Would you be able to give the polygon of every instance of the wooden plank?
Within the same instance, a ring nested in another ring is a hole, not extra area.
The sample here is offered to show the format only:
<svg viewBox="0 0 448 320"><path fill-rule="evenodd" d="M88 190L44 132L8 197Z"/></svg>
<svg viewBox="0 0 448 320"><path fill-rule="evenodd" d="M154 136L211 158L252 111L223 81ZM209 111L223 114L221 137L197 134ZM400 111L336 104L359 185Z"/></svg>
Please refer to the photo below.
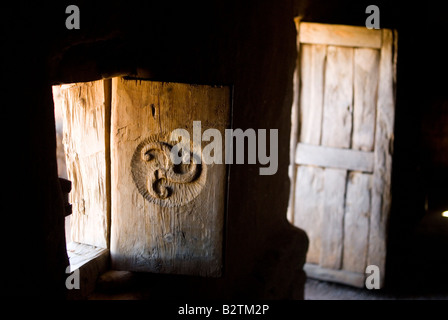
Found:
<svg viewBox="0 0 448 320"><path fill-rule="evenodd" d="M379 69L379 51L373 49L359 48L354 51L354 103L352 148L356 150L373 151L375 132L375 124Z"/></svg>
<svg viewBox="0 0 448 320"><path fill-rule="evenodd" d="M63 118L64 136L63 141L65 149L68 178L72 183L72 189L69 195L72 206L71 227L71 237L74 241L107 249L109 241L109 222L110 202L108 196L108 159L107 140L109 119L108 114L110 106L105 91L105 83L102 79L98 81L61 86Z"/></svg>
<svg viewBox="0 0 448 320"><path fill-rule="evenodd" d="M316 146L299 143L296 149L296 164L301 165L312 165L324 167L344 169L355 171L369 172L373 172L374 163L373 152L366 152L349 149L343 149L319 146Z"/></svg>
<svg viewBox="0 0 448 320"><path fill-rule="evenodd" d="M343 231L345 191L347 172L346 170L327 168L324 171L324 203L321 234L321 251L319 264L324 268L337 269L341 269L342 259L343 237Z"/></svg>
<svg viewBox="0 0 448 320"><path fill-rule="evenodd" d="M73 272L74 270L78 269L90 261L102 255L109 255L109 250L105 248L101 248L94 246L89 245L75 242L70 242L72 243L67 244L67 254L69 258L70 266L69 272Z"/></svg>
<svg viewBox="0 0 448 320"><path fill-rule="evenodd" d="M328 46L327 51L327 61L325 73L324 103L323 118L322 145L330 147L343 148L349 148L351 144L352 122L353 100L353 49L349 48Z"/></svg>
<svg viewBox="0 0 448 320"><path fill-rule="evenodd" d="M304 266L304 270L307 275L307 277L316 279L321 280L339 283L349 285L360 288L363 288L365 284L365 273L360 273L352 272L344 270L338 270L323 268L320 266L314 264L306 263Z"/></svg>
<svg viewBox="0 0 448 320"><path fill-rule="evenodd" d="M299 41L302 43L319 44L354 47L381 48L382 43L381 30L369 29L357 26L336 25L313 23L308 23L302 22L300 25Z"/></svg>
<svg viewBox="0 0 448 320"><path fill-rule="evenodd" d="M296 45L297 53L296 66L294 71L293 80L293 100L291 108L291 122L290 145L290 160L288 168L288 174L290 181L290 189L288 206L287 213L287 218L290 223L294 225L294 205L296 173L297 170L294 159L295 159L295 151L294 153L299 136L299 117L300 107L299 103L300 99L300 94L299 90L300 84L300 54L301 56L300 44L298 41L298 37L296 37ZM300 17L295 17L294 20L297 34L299 33L300 27Z"/></svg>
<svg viewBox="0 0 448 320"><path fill-rule="evenodd" d="M193 140L193 121L201 121L201 130L216 128L224 137L224 130L229 127L230 113L230 87L209 86L134 80L126 80L122 78L114 78L112 90L112 119L111 132L112 208L111 259L113 268L119 270L141 271L209 276L220 276L222 267L222 253L226 184L226 164L183 165L175 168L166 157L169 153L166 146L175 144L168 136L174 130L180 128L187 130ZM179 177L173 174L179 172ZM202 147L209 144L204 142Z"/></svg>
<svg viewBox="0 0 448 320"><path fill-rule="evenodd" d="M347 184L347 189L344 224L344 238L343 261L343 269L349 271L361 273L365 272L367 257L370 213L371 205L371 175L357 172L350 172Z"/></svg>
<svg viewBox="0 0 448 320"><path fill-rule="evenodd" d="M296 187L295 191L294 222L296 226L302 229L307 233L309 240L309 247L307 255L307 261L313 263L318 263L320 258L321 238L321 231L323 208L324 171L324 169L315 167L303 166L298 166L297 171Z"/></svg>
<svg viewBox="0 0 448 320"><path fill-rule="evenodd" d="M379 68L379 84L377 108L375 147L374 155L375 159L375 165L373 177L372 198L372 207L370 223L368 265L374 265L378 266L381 272L380 277L381 278L380 287L384 284L385 271L386 249L386 225L390 214L391 198L392 145L393 147L394 129L395 103L394 81L395 77L394 54L397 50L393 46L395 42L393 30L383 29L383 45L381 49L381 56Z"/></svg>
<svg viewBox="0 0 448 320"><path fill-rule="evenodd" d="M324 74L326 51L326 45L302 45L301 50L301 78L300 125L300 141L304 143L319 145L321 141L322 123L323 96Z"/></svg>

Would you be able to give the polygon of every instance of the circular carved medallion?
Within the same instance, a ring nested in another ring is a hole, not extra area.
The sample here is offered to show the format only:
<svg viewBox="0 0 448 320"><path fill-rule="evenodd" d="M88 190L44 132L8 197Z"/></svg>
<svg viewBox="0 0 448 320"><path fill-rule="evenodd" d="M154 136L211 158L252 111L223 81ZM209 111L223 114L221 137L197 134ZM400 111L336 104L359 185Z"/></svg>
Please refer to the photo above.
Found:
<svg viewBox="0 0 448 320"><path fill-rule="evenodd" d="M190 153L189 161L183 161L179 164L174 164L170 156L172 148L177 142L165 142L158 136L151 136L138 145L133 155L131 162L132 178L140 194L147 200L158 205L165 207L173 207L185 205L198 196L205 184L206 178L206 165L193 160L193 158L199 159L197 154Z"/></svg>

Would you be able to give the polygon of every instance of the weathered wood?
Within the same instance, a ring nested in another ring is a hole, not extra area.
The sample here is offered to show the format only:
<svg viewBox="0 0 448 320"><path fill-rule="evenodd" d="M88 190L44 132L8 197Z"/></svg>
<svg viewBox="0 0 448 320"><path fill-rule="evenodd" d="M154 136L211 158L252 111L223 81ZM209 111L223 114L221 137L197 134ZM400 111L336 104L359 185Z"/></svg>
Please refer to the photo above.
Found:
<svg viewBox="0 0 448 320"><path fill-rule="evenodd" d="M300 66L301 46L299 41L299 37L296 37L296 47L297 53L296 66L294 70L293 81L293 99L291 107L291 129L289 145L289 159L288 174L290 183L288 207L286 217L290 223L294 224L295 185L297 169L294 159L295 157L295 150L299 136L299 131L300 121L299 117L300 111L300 72L301 68ZM294 17L294 23L297 34L299 34L301 17Z"/></svg>
<svg viewBox="0 0 448 320"><path fill-rule="evenodd" d="M72 189L70 193L70 201L72 205L71 226L71 240L81 243L107 248L109 241L109 223L110 202L108 196L108 152L107 148L108 125L110 121L108 114L110 106L106 92L107 80L97 81L61 86L63 116L64 122L64 136L63 141L65 149L68 178L72 183Z"/></svg>
<svg viewBox="0 0 448 320"><path fill-rule="evenodd" d="M348 177L345 209L344 228L343 270L361 273L365 272L368 247L369 227L371 200L371 175L357 172L350 172Z"/></svg>
<svg viewBox="0 0 448 320"><path fill-rule="evenodd" d="M366 266L372 264L380 267L382 287L384 283L386 248L386 226L390 209L390 193L394 114L394 92L396 76L397 44L396 32L389 30L369 30L363 27L357 27L301 23L298 29L300 89L299 113L300 123L296 144L291 147L297 172L294 187L293 223L306 231L310 239L310 250L307 258L308 268L317 278L363 287ZM319 171L318 180L324 187L318 192L312 184L316 177ZM319 109L320 103L310 103L310 101L323 101L323 110ZM316 68L318 60L323 69ZM320 213L317 224L316 211Z"/></svg>
<svg viewBox="0 0 448 320"><path fill-rule="evenodd" d="M200 164L184 165L174 168L169 160L169 148L176 143L170 140L169 136L172 131L179 128L186 129L193 140L193 121L201 121L201 129L216 128L224 137L224 130L229 126L230 114L230 87L206 86L134 80L113 78L111 143L112 203L111 257L113 269L121 270L142 271L210 276L220 276L222 267L222 250L226 180L226 164ZM204 141L203 147L209 143Z"/></svg>
<svg viewBox="0 0 448 320"><path fill-rule="evenodd" d="M109 252L108 249L98 247L80 243L74 242L70 242L72 243L67 244L67 253L69 258L70 266L69 272L73 272L73 271L78 269L90 261L94 259L103 255L108 255Z"/></svg>
<svg viewBox="0 0 448 320"><path fill-rule="evenodd" d="M322 45L302 45L301 79L300 124L300 141L307 144L319 145L321 140L322 125L323 99L324 72L326 52L326 46Z"/></svg>
<svg viewBox="0 0 448 320"><path fill-rule="evenodd" d="M374 158L375 156L375 165L373 177L372 198L372 207L370 223L368 265L377 265L381 271L381 279L380 286L384 284L385 270L386 246L386 225L389 217L391 201L391 189L392 151L394 132L395 96L394 90L395 86L394 81L395 77L394 72L395 68L393 64L395 60L394 55L397 49L393 47L394 43L394 34L392 30L382 29L383 36L379 69L379 84L377 110L376 129Z"/></svg>
<svg viewBox="0 0 448 320"><path fill-rule="evenodd" d="M300 30L299 39L301 43L319 44L354 47L381 48L382 41L381 34L381 30L368 29L364 27L341 25L334 25L314 23L300 23Z"/></svg>
<svg viewBox="0 0 448 320"><path fill-rule="evenodd" d="M313 165L325 167L352 170L354 171L373 172L374 163L373 152L368 152L358 151L351 149L343 149L309 145L308 144L298 143L296 150L296 164L301 165Z"/></svg>
<svg viewBox="0 0 448 320"><path fill-rule="evenodd" d="M327 49L327 61L325 73L324 103L322 133L322 146L338 148L346 148L350 147L350 142L352 126L353 67L353 48L346 48L329 46ZM325 168L324 208L322 230L322 245L320 259L320 265L325 268L340 269L342 261L343 235L343 226L345 191L347 171L341 169Z"/></svg>
<svg viewBox="0 0 448 320"><path fill-rule="evenodd" d="M297 143L299 130L300 95L299 91L300 85L300 51L300 43L297 36L296 41L297 56L296 63L293 78L293 100L291 108L291 122L290 145L290 160L288 168L288 174L290 181L290 189L288 206L287 213L287 218L290 223L294 224L294 205L296 172L297 170L294 159L295 157L295 153L294 151ZM297 33L299 33L300 27L300 17L295 17L294 21Z"/></svg>
<svg viewBox="0 0 448 320"><path fill-rule="evenodd" d="M327 61L325 75L324 102L322 132L322 145L330 147L343 148L349 148L351 143L353 100L353 48L349 48L328 46L327 51Z"/></svg>
<svg viewBox="0 0 448 320"><path fill-rule="evenodd" d="M323 210L324 171L322 168L305 166L298 166L297 170L296 191L295 198L294 219L295 225L303 229L307 233L309 240L309 247L307 255L307 261L313 263L318 263L320 258L321 238L321 230Z"/></svg>
<svg viewBox="0 0 448 320"><path fill-rule="evenodd" d="M304 270L309 278L345 284L360 288L363 288L365 284L365 273L360 273L352 272L344 270L338 270L323 268L321 266L309 263L304 264Z"/></svg>
<svg viewBox="0 0 448 320"><path fill-rule="evenodd" d="M353 127L352 148L356 150L372 151L374 146L375 119L376 113L376 107L378 87L378 77L379 51L374 49L356 48L354 55L354 100L353 123Z"/></svg>
<svg viewBox="0 0 448 320"><path fill-rule="evenodd" d="M347 171L339 169L326 168L324 172L324 202L321 235L322 239L321 240L320 265L325 268L337 269L341 269L342 259L344 220L345 189L346 183Z"/></svg>

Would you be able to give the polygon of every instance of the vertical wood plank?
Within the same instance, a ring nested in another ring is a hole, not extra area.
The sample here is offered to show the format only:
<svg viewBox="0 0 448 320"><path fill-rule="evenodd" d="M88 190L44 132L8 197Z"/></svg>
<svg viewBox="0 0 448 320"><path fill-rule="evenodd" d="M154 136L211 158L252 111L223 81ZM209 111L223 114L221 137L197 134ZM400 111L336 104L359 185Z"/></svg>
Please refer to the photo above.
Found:
<svg viewBox="0 0 448 320"><path fill-rule="evenodd" d="M356 150L368 151L372 151L374 146L376 106L377 100L379 61L379 51L374 49L362 48L356 48L354 52L354 100L352 148Z"/></svg>
<svg viewBox="0 0 448 320"><path fill-rule="evenodd" d="M352 125L353 93L353 48L347 48L328 46L327 51L327 60L325 72L324 105L323 109L322 140L322 145L331 147L342 148L350 148ZM322 245L320 259L320 264L322 268L336 269L340 269L342 265L343 231L345 193L347 170L326 168L324 173L325 179L324 202L323 222L322 227Z"/></svg>
<svg viewBox="0 0 448 320"><path fill-rule="evenodd" d="M301 66L301 78L300 125L300 142L315 145L319 145L321 141L322 123L323 96L324 74L326 51L326 45L303 45L301 49L302 53Z"/></svg>
<svg viewBox="0 0 448 320"><path fill-rule="evenodd" d="M300 72L301 68L300 66L301 46L297 36L296 41L296 45L297 55L296 64L293 77L293 100L291 108L291 122L290 145L290 162L288 168L288 174L290 181L290 189L288 206L287 213L287 218L290 223L294 225L294 209L295 185L297 168L295 164L295 150L299 136L299 125L300 103L299 105L300 97ZM297 34L299 34L300 26L300 17L296 17L294 20Z"/></svg>
<svg viewBox="0 0 448 320"><path fill-rule="evenodd" d="M230 114L230 87L216 87L114 78L112 89L112 126L111 131L112 207L111 254L113 268L125 270L210 276L220 276L222 266L222 250L226 180L226 164L202 164L190 180L175 182L170 176L171 165L163 162L166 144L174 144L169 139L169 134L174 130L180 128L187 130L193 140L193 121L201 121L202 132L210 128L218 129L224 137L224 129L229 126ZM194 166L186 166L187 173ZM204 141L202 148L209 143Z"/></svg>
<svg viewBox="0 0 448 320"><path fill-rule="evenodd" d="M294 217L295 225L302 229L307 233L309 240L309 247L307 255L307 262L317 264L319 263L321 247L321 231L323 208L324 172L323 168L308 166L298 166L297 170L296 191L295 198Z"/></svg>
<svg viewBox="0 0 448 320"><path fill-rule="evenodd" d="M324 172L324 201L321 236L322 237L321 244L320 265L325 268L336 269L340 269L342 262L343 234L344 226L344 217L345 189L346 184L347 170L326 168Z"/></svg>
<svg viewBox="0 0 448 320"><path fill-rule="evenodd" d="M327 46L327 60L325 74L324 103L323 118L322 145L332 147L345 148L349 148L351 143L352 125L353 97L353 48Z"/></svg>
<svg viewBox="0 0 448 320"><path fill-rule="evenodd" d="M347 183L347 189L344 224L344 238L343 261L343 269L349 271L363 273L365 272L368 246L369 225L371 202L371 175L358 172L350 172Z"/></svg>
<svg viewBox="0 0 448 320"><path fill-rule="evenodd" d="M375 140L375 168L373 177L372 198L372 208L370 224L368 264L379 266L381 273L381 287L384 283L385 271L386 249L386 229L388 218L390 213L391 197L390 189L391 185L392 154L395 108L395 102L394 81L395 77L394 54L397 50L393 46L395 42L393 31L388 29L382 29L383 34L379 72L379 86L377 108L376 133Z"/></svg>
<svg viewBox="0 0 448 320"><path fill-rule="evenodd" d="M105 93L104 80L62 86L61 91L63 98L64 136L63 140L66 156L68 179L72 181L72 190L69 195L73 210L71 217L71 240L81 243L107 248L109 241L109 220L110 204L108 194L108 156L107 152L108 117L110 105Z"/></svg>

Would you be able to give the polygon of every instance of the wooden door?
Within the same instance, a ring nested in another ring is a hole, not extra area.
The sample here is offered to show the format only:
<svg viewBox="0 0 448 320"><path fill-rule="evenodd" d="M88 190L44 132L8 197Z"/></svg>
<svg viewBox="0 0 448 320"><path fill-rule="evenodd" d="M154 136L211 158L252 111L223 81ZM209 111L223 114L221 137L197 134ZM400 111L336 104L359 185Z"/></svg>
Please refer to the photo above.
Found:
<svg viewBox="0 0 448 320"><path fill-rule="evenodd" d="M109 227L110 213L109 180L109 138L110 116L110 80L100 80L91 82L62 85L60 89L62 98L58 106L62 110L63 120L63 143L65 151L67 172L68 178L72 183L72 188L68 199L72 205L72 213L70 218L71 239L75 242L103 248L109 248Z"/></svg>
<svg viewBox="0 0 448 320"><path fill-rule="evenodd" d="M225 163L207 163L174 166L169 159L170 150L176 142L171 140L170 135L174 129L186 129L192 139L208 129L217 129L224 138L224 132L230 123L230 88L225 86L210 86L135 80L114 78L112 82L111 141L111 200L112 204L111 239L111 253L112 267L121 270L141 271L209 276L220 276L222 269L222 254L227 177ZM206 141L199 146L199 152L193 151L195 157L210 142ZM194 121L200 121L201 132L193 129ZM191 145L191 150L198 150L196 146Z"/></svg>
<svg viewBox="0 0 448 320"><path fill-rule="evenodd" d="M391 200L390 193L393 137L396 46L396 32L389 30L371 30L361 27L307 23L298 23L298 41L299 59L296 83L296 104L293 111L293 171L292 204L289 218L292 223L306 231L310 241L305 270L309 277L338 282L360 287L364 287L366 266L371 265L379 266L382 287L384 281L386 249L386 230Z"/></svg>

